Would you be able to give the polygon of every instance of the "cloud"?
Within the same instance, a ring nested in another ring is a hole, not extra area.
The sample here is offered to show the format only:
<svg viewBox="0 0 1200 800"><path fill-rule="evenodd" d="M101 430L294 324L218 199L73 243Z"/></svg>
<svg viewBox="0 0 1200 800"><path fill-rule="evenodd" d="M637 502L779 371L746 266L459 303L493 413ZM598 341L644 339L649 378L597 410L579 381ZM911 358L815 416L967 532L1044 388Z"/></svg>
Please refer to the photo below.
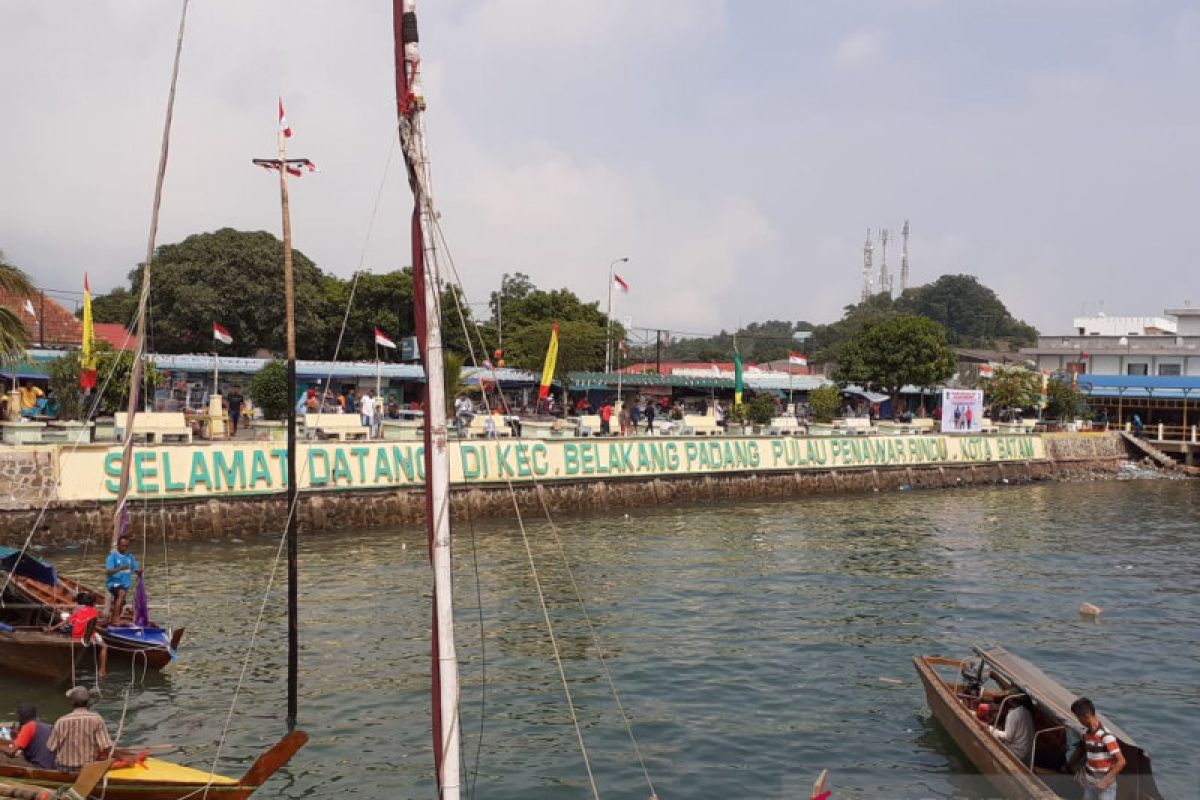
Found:
<svg viewBox="0 0 1200 800"><path fill-rule="evenodd" d="M882 33L871 31L856 31L844 35L835 43L833 57L835 65L841 68L856 69L873 66L882 60L887 50L887 39Z"/></svg>

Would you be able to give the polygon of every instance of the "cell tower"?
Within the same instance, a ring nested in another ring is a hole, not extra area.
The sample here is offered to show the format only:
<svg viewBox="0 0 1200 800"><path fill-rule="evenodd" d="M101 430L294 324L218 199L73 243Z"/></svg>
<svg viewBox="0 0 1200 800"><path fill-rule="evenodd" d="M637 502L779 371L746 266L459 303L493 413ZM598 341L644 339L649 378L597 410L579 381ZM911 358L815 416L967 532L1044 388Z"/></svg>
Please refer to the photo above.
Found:
<svg viewBox="0 0 1200 800"><path fill-rule="evenodd" d="M887 266L887 248L889 237L889 230L885 228L880 230L881 250L881 262L879 274L879 281L880 291L886 293L890 296L892 292L893 282Z"/></svg>
<svg viewBox="0 0 1200 800"><path fill-rule="evenodd" d="M863 270L862 275L863 281L862 288L861 301L865 302L873 295L873 277L872 258L874 246L872 240L871 231L868 227L864 245L863 254Z"/></svg>
<svg viewBox="0 0 1200 800"><path fill-rule="evenodd" d="M902 232L901 271L900 270L901 295L907 290L909 283L908 245L910 229L909 221L907 219L903 225Z"/></svg>

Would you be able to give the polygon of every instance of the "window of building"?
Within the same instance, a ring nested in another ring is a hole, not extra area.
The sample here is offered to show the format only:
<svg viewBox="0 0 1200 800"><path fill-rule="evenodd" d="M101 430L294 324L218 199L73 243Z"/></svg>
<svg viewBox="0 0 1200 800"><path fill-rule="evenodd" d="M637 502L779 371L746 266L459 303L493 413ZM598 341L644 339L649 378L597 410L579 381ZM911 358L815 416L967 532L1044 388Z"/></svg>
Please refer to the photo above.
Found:
<svg viewBox="0 0 1200 800"><path fill-rule="evenodd" d="M1161 376L1181 376L1181 365L1177 364L1160 364L1158 367L1158 374Z"/></svg>
<svg viewBox="0 0 1200 800"><path fill-rule="evenodd" d="M1144 376L1148 375L1148 365L1144 363L1127 364L1127 375L1134 376Z"/></svg>

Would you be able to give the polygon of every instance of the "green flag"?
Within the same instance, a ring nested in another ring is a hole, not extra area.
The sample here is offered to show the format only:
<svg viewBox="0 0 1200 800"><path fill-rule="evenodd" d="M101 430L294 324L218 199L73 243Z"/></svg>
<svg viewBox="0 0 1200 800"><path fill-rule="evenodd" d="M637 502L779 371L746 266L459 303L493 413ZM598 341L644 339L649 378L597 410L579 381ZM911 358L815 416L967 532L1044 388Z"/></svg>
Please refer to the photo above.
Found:
<svg viewBox="0 0 1200 800"><path fill-rule="evenodd" d="M735 383L734 392L734 406L741 406L743 401L743 389L744 391L742 360L741 361L740 353L735 350L733 359L734 369L734 379Z"/></svg>

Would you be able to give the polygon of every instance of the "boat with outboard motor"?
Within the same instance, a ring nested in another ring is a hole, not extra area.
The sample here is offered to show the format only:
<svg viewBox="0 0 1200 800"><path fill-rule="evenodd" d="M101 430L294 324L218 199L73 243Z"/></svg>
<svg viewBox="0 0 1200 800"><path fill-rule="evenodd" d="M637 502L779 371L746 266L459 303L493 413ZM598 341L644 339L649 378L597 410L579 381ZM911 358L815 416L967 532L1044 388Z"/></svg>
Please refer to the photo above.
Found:
<svg viewBox="0 0 1200 800"><path fill-rule="evenodd" d="M929 656L914 656L914 663L924 688L931 713L978 770L1006 797L1015 800L1049 800L1080 797L1083 791L1075 776L1062 771L1070 755L1070 743L1079 739L1085 730L1069 709L1076 696L1028 661L1000 647L974 647L975 659L960 659ZM1127 764L1118 779L1118 800L1163 800L1154 779L1149 756L1131 737L1102 715L1103 726L1117 738ZM1024 761L990 735L988 727L1000 724L1019 701L1032 711L1035 732L1028 761Z"/></svg>

